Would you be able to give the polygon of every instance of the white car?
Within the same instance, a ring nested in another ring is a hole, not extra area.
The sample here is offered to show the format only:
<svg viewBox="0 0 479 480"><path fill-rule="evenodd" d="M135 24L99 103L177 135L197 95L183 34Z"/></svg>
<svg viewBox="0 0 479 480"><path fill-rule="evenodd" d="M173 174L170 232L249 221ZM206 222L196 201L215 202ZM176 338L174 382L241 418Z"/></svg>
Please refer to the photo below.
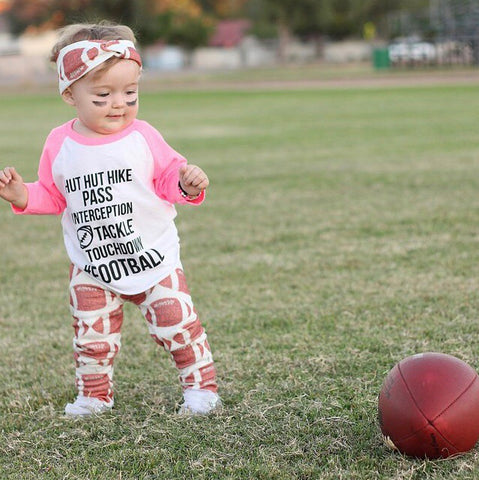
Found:
<svg viewBox="0 0 479 480"><path fill-rule="evenodd" d="M388 48L390 60L394 63L409 62L426 62L435 61L437 54L435 45L427 42L422 42L399 42L391 44Z"/></svg>

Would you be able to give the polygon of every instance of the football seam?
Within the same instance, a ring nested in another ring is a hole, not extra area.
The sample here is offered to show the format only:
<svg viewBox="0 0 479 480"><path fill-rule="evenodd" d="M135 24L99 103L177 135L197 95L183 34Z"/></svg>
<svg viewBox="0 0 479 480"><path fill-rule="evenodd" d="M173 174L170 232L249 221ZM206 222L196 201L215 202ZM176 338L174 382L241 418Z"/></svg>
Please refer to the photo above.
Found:
<svg viewBox="0 0 479 480"><path fill-rule="evenodd" d="M468 386L462 391L460 395L459 395L442 411L435 417L434 418L434 419L430 421L433 422L454 405L454 403L462 397L472 386L477 380L478 376L475 376ZM445 440L456 448L458 448L456 446L441 433L441 435Z"/></svg>
<svg viewBox="0 0 479 480"><path fill-rule="evenodd" d="M473 379L470 383L454 400L437 415L430 421L432 421L436 420L439 417L445 412L461 397L469 390L477 379L477 376L473 378Z"/></svg>
<svg viewBox="0 0 479 480"><path fill-rule="evenodd" d="M423 411L419 406L416 401L404 377L400 364L398 364L398 370L409 395L415 406L422 415L427 422L427 425L424 426L415 431L411 434L397 441L404 441L412 437L425 428L429 425L449 444L455 449L458 450L458 448L446 437L437 429L433 422L438 418L446 411L465 393L469 390L477 379L475 376L470 383L452 402L431 420L430 421Z"/></svg>
<svg viewBox="0 0 479 480"><path fill-rule="evenodd" d="M451 448L452 454L451 452L448 456L458 455L456 454L460 453L458 448L452 443L438 430L436 426L428 421L428 423L424 426L416 431L412 434L398 441L398 442L402 442L406 441L412 437L414 437L416 434L429 427L433 428L437 435L443 439L445 443L447 443ZM439 451L442 456L442 451L446 448L445 447L439 450Z"/></svg>
<svg viewBox="0 0 479 480"><path fill-rule="evenodd" d="M398 366L398 370L400 374L402 380L406 388L408 393L414 404L418 410L427 421L429 423L431 422L430 421L419 406L416 401L413 395L405 378L401 369L401 365L399 363ZM412 434L414 434L423 429L425 427L422 427Z"/></svg>
<svg viewBox="0 0 479 480"><path fill-rule="evenodd" d="M398 444L404 442L413 437L419 432L420 432L428 427L432 427L437 434L442 438L443 438L445 442L451 446L451 450L453 449L456 451L450 455L456 455L458 450L457 447L453 444L445 437L442 434L436 427L427 417L422 410L418 405L405 379L402 371L398 363L398 369L400 376L413 403L417 409L423 417L427 422L427 424L408 435L396 441ZM451 403L447 408L448 408L453 404ZM439 415L435 417L437 419Z"/></svg>

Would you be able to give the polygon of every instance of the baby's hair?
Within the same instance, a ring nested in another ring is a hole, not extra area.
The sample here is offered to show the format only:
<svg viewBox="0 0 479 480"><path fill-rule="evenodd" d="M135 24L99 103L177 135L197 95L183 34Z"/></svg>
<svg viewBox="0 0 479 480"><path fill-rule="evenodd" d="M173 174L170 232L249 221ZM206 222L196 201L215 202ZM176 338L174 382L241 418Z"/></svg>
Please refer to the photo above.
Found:
<svg viewBox="0 0 479 480"><path fill-rule="evenodd" d="M107 22L102 22L95 24L71 24L59 30L59 37L57 42L52 48L50 60L55 63L61 49L73 43L84 40L129 40L135 43L135 36L131 28L125 25L114 24Z"/></svg>

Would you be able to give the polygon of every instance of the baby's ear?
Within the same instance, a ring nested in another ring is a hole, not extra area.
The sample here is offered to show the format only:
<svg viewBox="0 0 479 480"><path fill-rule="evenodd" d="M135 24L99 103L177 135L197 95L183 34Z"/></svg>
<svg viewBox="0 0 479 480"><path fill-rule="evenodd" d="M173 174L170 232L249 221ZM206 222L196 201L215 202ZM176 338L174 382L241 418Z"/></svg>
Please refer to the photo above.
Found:
<svg viewBox="0 0 479 480"><path fill-rule="evenodd" d="M75 106L75 101L71 90L68 86L67 90L66 88L61 95L64 101L68 104L72 106Z"/></svg>

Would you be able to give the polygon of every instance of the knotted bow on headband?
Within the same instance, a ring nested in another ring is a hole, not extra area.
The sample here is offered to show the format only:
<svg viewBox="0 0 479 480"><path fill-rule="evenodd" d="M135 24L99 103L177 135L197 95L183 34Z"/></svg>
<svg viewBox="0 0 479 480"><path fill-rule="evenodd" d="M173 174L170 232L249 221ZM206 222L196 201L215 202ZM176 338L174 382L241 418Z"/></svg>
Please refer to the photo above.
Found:
<svg viewBox="0 0 479 480"><path fill-rule="evenodd" d="M115 40L111 41L99 40L83 40L69 45L60 50L57 62L57 67L59 79L59 86L60 94L73 83L110 58L115 57L126 59L130 59L138 63L141 68L142 65L141 58L138 52L135 48L134 43L128 40Z"/></svg>

